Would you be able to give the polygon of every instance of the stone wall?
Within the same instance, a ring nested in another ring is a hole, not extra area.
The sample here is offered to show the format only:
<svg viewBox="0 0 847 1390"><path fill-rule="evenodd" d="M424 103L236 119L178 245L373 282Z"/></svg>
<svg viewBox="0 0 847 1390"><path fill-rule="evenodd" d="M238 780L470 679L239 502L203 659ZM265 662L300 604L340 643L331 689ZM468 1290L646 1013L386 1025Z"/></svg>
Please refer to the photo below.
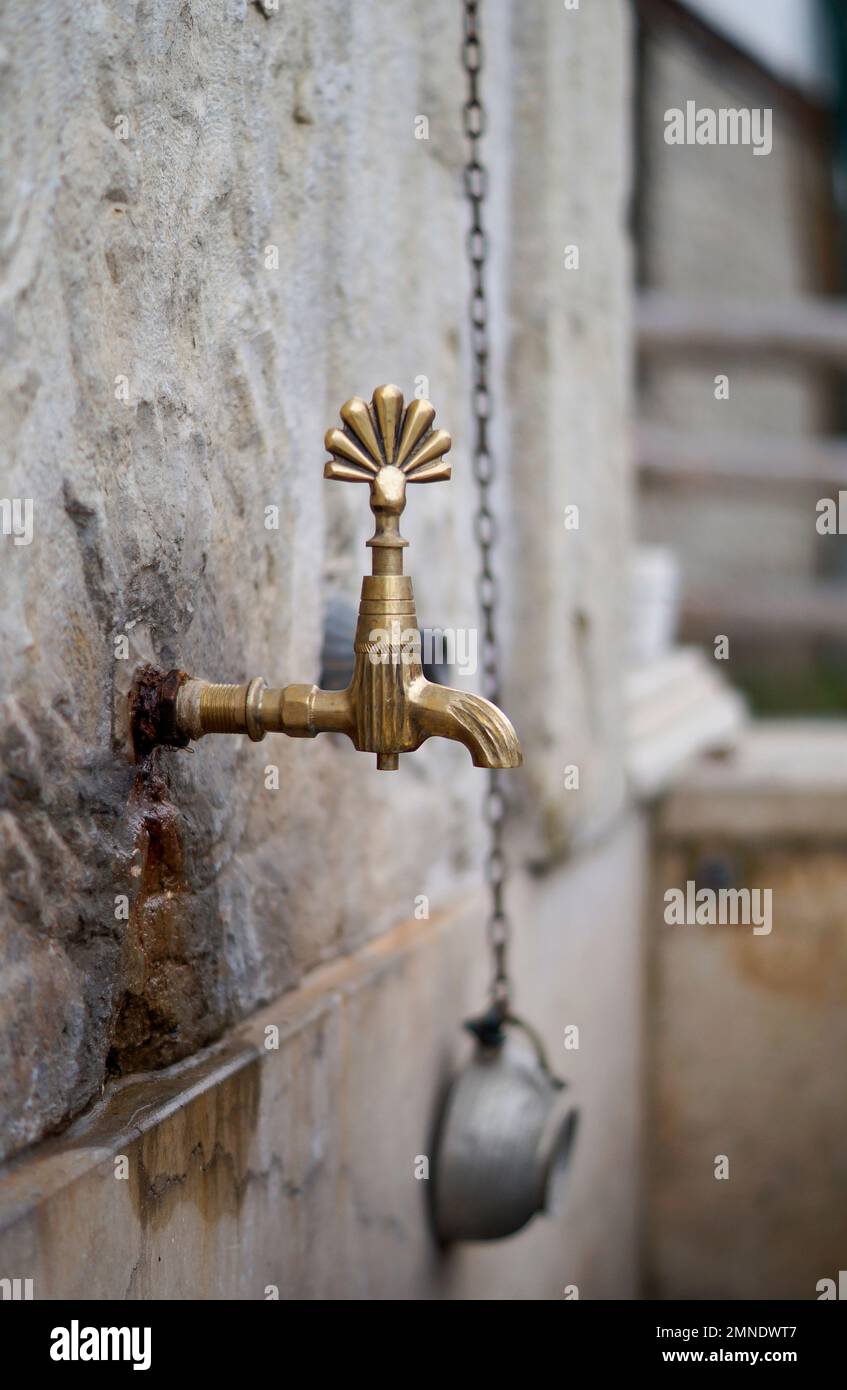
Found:
<svg viewBox="0 0 847 1390"><path fill-rule="evenodd" d="M475 623L462 343L464 298L456 43L445 63L437 16L384 5L286 6L266 19L254 4L61 6L41 16L7 15L9 183L11 254L5 268L8 471L2 495L34 498L35 536L31 547L4 547L3 885L6 946L2 1037L15 1042L4 1074L6 1145L30 1142L100 1091L110 1053L116 1069L173 1061L295 982L304 969L359 942L410 910L417 893L454 891L474 862L479 785L461 748L433 747L398 777L379 776L347 746L217 741L157 760L153 778L141 779L128 760L122 719L131 673L143 660L227 681L260 672L277 682L318 679L323 607L331 581L356 604L370 518L365 491L323 482L323 433L348 395L427 374L442 422L456 430L455 485L417 490L407 517L422 622ZM116 894L133 900L129 923L114 920ZM430 141L413 138L416 113L429 113ZM281 791L264 791L266 764L279 765ZM279 507L279 530L265 529L265 507ZM129 639L126 660L114 659L119 636Z"/></svg>

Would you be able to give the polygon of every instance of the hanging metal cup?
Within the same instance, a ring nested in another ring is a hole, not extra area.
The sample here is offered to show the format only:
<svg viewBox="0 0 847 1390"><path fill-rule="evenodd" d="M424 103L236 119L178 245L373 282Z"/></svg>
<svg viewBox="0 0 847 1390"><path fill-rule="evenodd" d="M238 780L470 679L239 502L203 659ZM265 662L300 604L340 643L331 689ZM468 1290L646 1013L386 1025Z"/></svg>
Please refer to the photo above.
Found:
<svg viewBox="0 0 847 1390"><path fill-rule="evenodd" d="M551 1073L541 1040L533 1029L512 1015L502 1018L494 1010L464 1025L478 1038L474 1054L451 1084L442 1115L435 1156L432 1196L435 1229L441 1242L500 1239L521 1229L537 1213L550 1210L553 1190L567 1163L576 1133L578 1113L564 1096L565 1084ZM533 1047L513 1043L506 1029L521 1028Z"/></svg>

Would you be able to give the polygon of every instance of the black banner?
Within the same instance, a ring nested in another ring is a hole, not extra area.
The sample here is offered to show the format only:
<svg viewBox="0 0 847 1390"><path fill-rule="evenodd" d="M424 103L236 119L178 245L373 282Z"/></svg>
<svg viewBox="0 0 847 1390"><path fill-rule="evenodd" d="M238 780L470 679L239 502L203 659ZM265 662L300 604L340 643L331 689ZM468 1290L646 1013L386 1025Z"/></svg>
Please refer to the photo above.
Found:
<svg viewBox="0 0 847 1390"><path fill-rule="evenodd" d="M322 1335L339 1308L298 1302L296 1311L282 1303L86 1303L0 1301L0 1322L5 1364L52 1377L140 1371L148 1377L189 1372L192 1376L255 1373L270 1361L287 1377L286 1360L295 1354L298 1380L308 1373L302 1357L313 1356L325 1375L328 1346L350 1356L349 1370L377 1361L375 1337L384 1338L393 1377L403 1374L403 1355L395 1340L400 1332L417 1376L426 1369L426 1348L430 1349L432 1372L440 1377L445 1373L446 1343L433 1336L425 1318L420 1330L369 1326L367 1312L358 1304L361 1322L352 1339L337 1342ZM806 1374L841 1363L845 1324L839 1302L745 1302L741 1303L667 1302L573 1302L543 1305L542 1329L547 1356L560 1350L563 1372L577 1360L593 1369L663 1370L689 1366L745 1366L756 1373L787 1365ZM473 1338L475 1313L462 1331L465 1351L485 1365L485 1343ZM310 1305L316 1312L318 1339L301 1340L308 1327ZM509 1341L508 1314L506 1324L498 1324L497 1346ZM453 1346L457 1329L447 1329Z"/></svg>

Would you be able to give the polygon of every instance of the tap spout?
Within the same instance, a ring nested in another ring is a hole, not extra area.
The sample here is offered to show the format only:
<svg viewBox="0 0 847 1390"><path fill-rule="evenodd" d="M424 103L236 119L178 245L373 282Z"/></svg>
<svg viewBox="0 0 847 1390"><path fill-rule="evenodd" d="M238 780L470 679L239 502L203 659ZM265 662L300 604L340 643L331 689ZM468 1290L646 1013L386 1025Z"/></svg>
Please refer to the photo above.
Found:
<svg viewBox="0 0 847 1390"><path fill-rule="evenodd" d="M420 678L410 690L413 721L420 734L420 743L430 737L445 737L462 743L470 751L474 766L492 769L516 768L522 765L522 752L516 732L510 720L496 705L479 695L435 684Z"/></svg>

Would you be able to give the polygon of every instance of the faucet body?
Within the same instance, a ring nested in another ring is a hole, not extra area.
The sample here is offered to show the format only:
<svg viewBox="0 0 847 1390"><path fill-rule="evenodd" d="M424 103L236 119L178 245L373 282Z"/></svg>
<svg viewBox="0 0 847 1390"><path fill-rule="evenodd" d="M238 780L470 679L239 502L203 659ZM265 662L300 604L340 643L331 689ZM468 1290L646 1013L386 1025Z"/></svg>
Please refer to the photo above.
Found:
<svg viewBox="0 0 847 1390"><path fill-rule="evenodd" d="M520 746L511 722L494 704L480 696L431 683L424 677L420 656L420 640L411 580L405 575L373 575L364 577L355 643L355 664L351 682L344 691L327 691L304 683L269 689L261 679L242 685L217 685L189 678L177 693L177 728L191 739L212 733L243 733L257 741L271 731L304 738L326 732L345 733L359 751L375 753L379 770L396 770L400 754L416 751L428 738L438 736L456 740L468 748L475 766L490 768L518 767L521 762Z"/></svg>
<svg viewBox="0 0 847 1390"><path fill-rule="evenodd" d="M368 482L376 528L368 544L372 551L372 574L363 578L351 682L344 691L323 691L314 685L296 684L270 689L260 677L242 685L222 685L173 674L176 691L172 742L181 745L210 733L243 733L257 742L269 732L282 732L293 737L313 737L322 732L345 733L359 751L375 753L379 770L397 770L400 754L415 751L430 737L445 737L466 745L476 767L509 769L521 765L522 757L515 729L500 709L481 696L430 683L423 675L418 624L411 579L403 573L403 550L409 543L400 535L399 519L405 507L407 482L436 482L451 477L451 465L443 459L452 442L446 431L430 429L436 412L428 401L414 400L404 412L402 395L394 385L376 388L371 406L359 398L350 399L340 410L346 430L330 429L325 444L333 457L325 466L325 477L348 482Z"/></svg>

